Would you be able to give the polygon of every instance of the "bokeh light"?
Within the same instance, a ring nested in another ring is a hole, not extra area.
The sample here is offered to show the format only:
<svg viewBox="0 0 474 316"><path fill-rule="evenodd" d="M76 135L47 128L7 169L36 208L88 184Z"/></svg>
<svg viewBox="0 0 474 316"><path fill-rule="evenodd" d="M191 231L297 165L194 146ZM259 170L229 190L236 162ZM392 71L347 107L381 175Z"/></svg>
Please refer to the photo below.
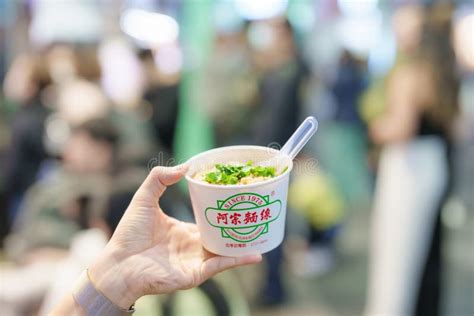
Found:
<svg viewBox="0 0 474 316"><path fill-rule="evenodd" d="M257 1L253 0L237 0L234 2L238 13L244 18L250 20L267 19L284 13L287 6L287 0L261 0Z"/></svg>
<svg viewBox="0 0 474 316"><path fill-rule="evenodd" d="M353 16L364 15L374 13L377 9L378 0L338 0L338 4L339 8L344 15L349 16Z"/></svg>
<svg viewBox="0 0 474 316"><path fill-rule="evenodd" d="M140 45L146 47L153 47L173 42L178 38L179 32L179 26L175 19L167 15L138 9L128 9L123 12L120 23L122 30L136 41Z"/></svg>

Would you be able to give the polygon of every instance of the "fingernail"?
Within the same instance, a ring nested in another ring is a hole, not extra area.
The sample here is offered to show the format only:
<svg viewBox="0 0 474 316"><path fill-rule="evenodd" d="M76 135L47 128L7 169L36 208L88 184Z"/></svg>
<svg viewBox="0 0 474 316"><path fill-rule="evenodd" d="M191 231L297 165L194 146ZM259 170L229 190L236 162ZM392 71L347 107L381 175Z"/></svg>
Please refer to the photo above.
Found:
<svg viewBox="0 0 474 316"><path fill-rule="evenodd" d="M189 168L189 164L188 163L184 163L173 167L173 169L175 169L177 171L181 171Z"/></svg>

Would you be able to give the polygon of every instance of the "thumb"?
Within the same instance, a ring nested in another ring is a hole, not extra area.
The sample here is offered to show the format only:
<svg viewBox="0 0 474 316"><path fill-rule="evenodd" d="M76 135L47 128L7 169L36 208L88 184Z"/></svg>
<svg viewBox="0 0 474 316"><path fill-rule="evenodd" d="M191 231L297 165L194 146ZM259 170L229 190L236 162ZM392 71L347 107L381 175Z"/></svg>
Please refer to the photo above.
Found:
<svg viewBox="0 0 474 316"><path fill-rule="evenodd" d="M203 264L201 272L201 275L204 281L218 273L226 270L232 268L245 265L258 263L262 261L262 257L259 253L258 255L253 255L242 257L229 257L217 256L207 259Z"/></svg>
<svg viewBox="0 0 474 316"><path fill-rule="evenodd" d="M150 172L147 177L137 191L133 199L134 200L147 201L151 201L156 204L165 190L167 186L174 184L182 178L189 168L188 164L183 164L173 167L154 167Z"/></svg>

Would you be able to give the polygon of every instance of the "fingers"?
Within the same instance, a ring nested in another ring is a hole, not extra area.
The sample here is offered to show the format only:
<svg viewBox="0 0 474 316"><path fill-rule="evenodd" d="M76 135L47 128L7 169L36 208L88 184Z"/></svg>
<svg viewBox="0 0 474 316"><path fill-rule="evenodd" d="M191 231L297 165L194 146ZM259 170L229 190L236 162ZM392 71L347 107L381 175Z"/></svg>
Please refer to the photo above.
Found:
<svg viewBox="0 0 474 316"><path fill-rule="evenodd" d="M216 256L211 258L207 260L203 263L202 272L202 276L203 280L202 281L206 280L211 277L218 273L228 269L236 267L245 265L258 263L262 261L262 257L259 253L258 255L253 255L242 257L228 257Z"/></svg>
<svg viewBox="0 0 474 316"><path fill-rule="evenodd" d="M141 199L151 199L156 203L165 190L167 186L171 185L177 182L182 178L189 168L188 164L183 164L173 167L154 167L150 172L138 190L136 194Z"/></svg>

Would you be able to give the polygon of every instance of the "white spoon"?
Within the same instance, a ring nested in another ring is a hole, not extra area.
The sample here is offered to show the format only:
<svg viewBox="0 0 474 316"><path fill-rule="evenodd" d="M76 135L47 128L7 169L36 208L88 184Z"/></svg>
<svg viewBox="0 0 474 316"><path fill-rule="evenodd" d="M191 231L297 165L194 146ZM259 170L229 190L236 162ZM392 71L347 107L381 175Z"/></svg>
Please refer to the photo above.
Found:
<svg viewBox="0 0 474 316"><path fill-rule="evenodd" d="M276 166L280 165L276 162L281 158L282 155L287 156L292 160L294 159L306 144L311 138L317 130L318 126L318 123L314 116L309 116L304 120L292 135L287 141L284 146L280 149L279 154L270 159L270 160L259 163L259 165Z"/></svg>
<svg viewBox="0 0 474 316"><path fill-rule="evenodd" d="M280 150L280 154L283 154L288 156L293 160L306 144L314 134L317 130L318 126L318 123L314 116L310 116L305 119Z"/></svg>

